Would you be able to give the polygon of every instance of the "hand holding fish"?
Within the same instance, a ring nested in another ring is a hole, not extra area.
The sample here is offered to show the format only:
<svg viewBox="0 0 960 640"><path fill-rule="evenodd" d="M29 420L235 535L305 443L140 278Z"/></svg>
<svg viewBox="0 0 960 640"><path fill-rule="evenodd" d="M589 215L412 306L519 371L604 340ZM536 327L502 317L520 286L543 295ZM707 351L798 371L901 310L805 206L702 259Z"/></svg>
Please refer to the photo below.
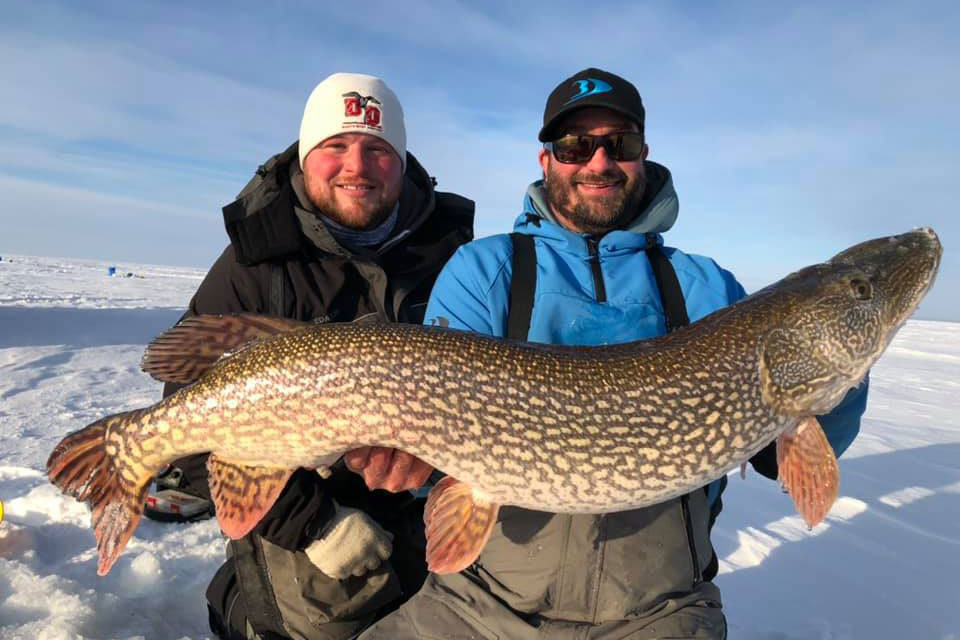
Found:
<svg viewBox="0 0 960 640"><path fill-rule="evenodd" d="M407 490L415 490L424 486L433 471L433 467L420 459L404 451L393 448L381 447L362 447L344 454L344 462L350 470L362 475L369 489L383 489L395 493Z"/></svg>
<svg viewBox="0 0 960 640"><path fill-rule="evenodd" d="M392 534L385 530L367 514L357 509L336 505L334 516L320 536L303 550L313 564L324 574L338 580L343 580L353 576L361 576L379 567L392 554Z"/></svg>

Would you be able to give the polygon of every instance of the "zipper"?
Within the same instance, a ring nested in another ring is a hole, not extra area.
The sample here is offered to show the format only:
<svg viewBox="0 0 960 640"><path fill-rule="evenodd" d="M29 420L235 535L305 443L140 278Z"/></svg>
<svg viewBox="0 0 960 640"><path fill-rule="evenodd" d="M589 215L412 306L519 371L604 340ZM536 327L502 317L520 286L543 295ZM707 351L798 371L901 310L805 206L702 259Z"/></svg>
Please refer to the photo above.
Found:
<svg viewBox="0 0 960 640"><path fill-rule="evenodd" d="M239 587L237 591L233 596L226 610L224 618L224 625L226 630L231 629L231 624L230 619L232 615L233 610L241 594Z"/></svg>
<svg viewBox="0 0 960 640"><path fill-rule="evenodd" d="M598 240L592 237L587 237L586 240L594 283L597 301L602 303L607 301L605 286L603 279L598 249Z"/></svg>
<svg viewBox="0 0 960 640"><path fill-rule="evenodd" d="M689 494L685 494L681 498L682 514L685 526L690 554L694 578L693 585L695 586L702 581L701 569L698 558L692 522L690 515L689 500Z"/></svg>

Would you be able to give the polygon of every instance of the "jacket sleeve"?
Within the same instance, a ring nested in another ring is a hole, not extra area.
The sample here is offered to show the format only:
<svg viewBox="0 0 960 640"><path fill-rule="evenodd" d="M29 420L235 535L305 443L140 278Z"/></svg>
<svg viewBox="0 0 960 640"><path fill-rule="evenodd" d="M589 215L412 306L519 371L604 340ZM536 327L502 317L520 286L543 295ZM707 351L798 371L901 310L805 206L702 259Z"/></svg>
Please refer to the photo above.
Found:
<svg viewBox="0 0 960 640"><path fill-rule="evenodd" d="M333 515L333 503L327 484L317 473L299 469L293 475L274 505L253 531L277 545L292 550L303 548L310 540L310 534L320 530ZM186 315L251 312L262 313L267 311L266 284L270 275L268 265L242 266L237 261L231 244L222 254L208 272L190 301ZM195 464L206 453L172 462L188 473L187 482L195 487L200 486L200 493L209 494L206 464ZM167 383L164 387L164 397L178 390L182 385Z"/></svg>
<svg viewBox="0 0 960 640"><path fill-rule="evenodd" d="M441 271L433 287L425 314L424 324L442 326L500 337L506 335L506 313L509 296L509 256L504 257L479 251L475 242L459 248Z"/></svg>

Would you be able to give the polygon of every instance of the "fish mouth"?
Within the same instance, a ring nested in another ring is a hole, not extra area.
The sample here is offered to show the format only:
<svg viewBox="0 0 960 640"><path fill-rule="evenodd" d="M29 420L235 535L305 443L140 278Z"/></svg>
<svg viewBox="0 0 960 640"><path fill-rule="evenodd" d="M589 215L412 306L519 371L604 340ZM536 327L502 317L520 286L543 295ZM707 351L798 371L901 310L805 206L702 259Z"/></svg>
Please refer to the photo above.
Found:
<svg viewBox="0 0 960 640"><path fill-rule="evenodd" d="M869 240L842 251L828 261L828 265L846 265L864 270L873 281L895 290L891 295L897 309L902 312L901 322L910 316L934 284L942 259L943 247L936 232L931 227L920 227L906 233Z"/></svg>
<svg viewBox="0 0 960 640"><path fill-rule="evenodd" d="M882 253L891 253L893 258L898 253L902 255L908 251L926 253L934 260L933 271L938 270L943 248L938 236L931 227L918 227L909 232L897 235L877 238L857 244L837 254L829 260L826 264L848 264L853 265Z"/></svg>

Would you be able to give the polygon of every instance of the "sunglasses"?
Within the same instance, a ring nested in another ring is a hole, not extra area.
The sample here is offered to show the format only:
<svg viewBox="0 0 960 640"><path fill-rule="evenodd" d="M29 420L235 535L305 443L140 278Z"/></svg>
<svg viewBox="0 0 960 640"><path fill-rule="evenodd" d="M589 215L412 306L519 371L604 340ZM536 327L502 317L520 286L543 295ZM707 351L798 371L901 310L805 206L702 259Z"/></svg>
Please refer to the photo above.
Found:
<svg viewBox="0 0 960 640"><path fill-rule="evenodd" d="M554 141L544 143L544 148L551 152L558 162L566 164L578 164L588 162L593 156L598 146L602 146L609 157L616 161L635 161L641 157L645 148L643 135L635 132L628 132L602 136L588 135L566 135Z"/></svg>

